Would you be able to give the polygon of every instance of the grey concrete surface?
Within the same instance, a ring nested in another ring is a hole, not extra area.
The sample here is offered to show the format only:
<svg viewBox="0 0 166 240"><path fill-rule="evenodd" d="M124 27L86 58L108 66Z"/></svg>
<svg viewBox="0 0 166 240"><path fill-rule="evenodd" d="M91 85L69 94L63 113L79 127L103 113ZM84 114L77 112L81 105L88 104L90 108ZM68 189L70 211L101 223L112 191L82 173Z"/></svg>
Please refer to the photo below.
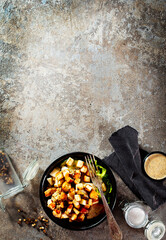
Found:
<svg viewBox="0 0 166 240"><path fill-rule="evenodd" d="M165 77L166 41L166 8L164 0L93 0L89 1L79 0L0 0L0 7L0 87L1 114L0 121L0 145L4 147L11 157L21 179L24 171L32 160L38 156L40 163L40 172L24 192L7 201L7 210L5 214L0 211L0 240L45 240L50 239L26 225L20 229L17 223L18 218L17 207L21 206L30 214L41 214L42 209L39 200L38 189L41 176L46 167L56 158L68 152L79 151L91 152L102 158L113 152L107 138L116 130L126 125L136 128L139 133L139 143L148 151L156 150L166 151L166 82ZM63 229L52 222L50 224L50 231L56 240L76 240L80 239L97 240L109 240L107 223L105 220L102 224L88 231L76 232ZM122 212L118 205L121 200L136 200L136 198L116 174L118 189L118 199L114 214L124 234L124 240L144 240L143 230L134 230L127 226L124 220ZM166 204L156 210L153 214L166 223Z"/></svg>

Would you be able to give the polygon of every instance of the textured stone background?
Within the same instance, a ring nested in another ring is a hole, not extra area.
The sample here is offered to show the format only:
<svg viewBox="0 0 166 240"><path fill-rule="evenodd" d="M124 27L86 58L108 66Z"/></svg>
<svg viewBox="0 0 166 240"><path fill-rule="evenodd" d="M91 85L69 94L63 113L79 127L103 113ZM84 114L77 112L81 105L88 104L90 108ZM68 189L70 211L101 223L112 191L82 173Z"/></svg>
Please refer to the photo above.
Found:
<svg viewBox="0 0 166 240"><path fill-rule="evenodd" d="M5 147L11 157L20 177L30 162L38 155L41 168L39 174L26 190L8 202L8 213L4 214L0 212L1 217L0 230L2 240L10 240L49 239L42 234L26 226L20 229L16 222L17 218L15 207L23 204L28 212L33 211L32 206L37 207L39 214L42 209L38 198L38 185L44 169L56 158L66 153L74 151L82 151L94 153L101 158L111 153L112 149L107 138L116 130L126 125L130 125L138 130L140 144L148 151L157 150L166 151L166 83L165 78L166 72L165 68L166 54L166 9L165 0L107 0L95 0L0 0L0 104L1 109L0 122L0 145ZM106 221L94 229L78 233L65 230L51 223L51 229L56 239L67 240L87 239L108 240L108 230ZM145 239L142 230L134 230L125 225L122 213L117 204L114 214L124 233L124 240L140 240ZM116 175L118 186L118 198L134 200L134 196ZM156 212L160 219L166 222L164 211L166 207L162 205Z"/></svg>

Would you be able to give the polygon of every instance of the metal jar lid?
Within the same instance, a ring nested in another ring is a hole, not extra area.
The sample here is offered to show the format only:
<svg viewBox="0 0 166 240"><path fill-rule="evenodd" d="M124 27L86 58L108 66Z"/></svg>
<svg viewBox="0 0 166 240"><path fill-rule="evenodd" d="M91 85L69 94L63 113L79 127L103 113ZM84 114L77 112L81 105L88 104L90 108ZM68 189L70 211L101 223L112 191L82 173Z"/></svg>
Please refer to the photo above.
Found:
<svg viewBox="0 0 166 240"><path fill-rule="evenodd" d="M144 232L145 235L148 240L158 240L162 239L165 233L165 224L164 226L163 222L156 220L154 220L150 222L146 225Z"/></svg>

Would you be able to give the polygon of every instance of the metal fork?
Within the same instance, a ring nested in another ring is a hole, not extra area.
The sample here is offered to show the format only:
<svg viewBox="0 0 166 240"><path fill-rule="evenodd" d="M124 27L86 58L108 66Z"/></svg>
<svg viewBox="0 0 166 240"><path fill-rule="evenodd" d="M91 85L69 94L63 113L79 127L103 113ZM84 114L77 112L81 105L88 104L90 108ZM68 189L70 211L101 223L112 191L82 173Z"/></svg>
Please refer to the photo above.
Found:
<svg viewBox="0 0 166 240"><path fill-rule="evenodd" d="M97 177L96 171L98 170L95 163L95 158L90 155L91 156L86 156L85 159L90 176L91 179L93 184L97 187L101 195L102 200L105 210L107 217L108 224L110 232L110 236L112 240L122 240L123 236L122 237L122 233L116 221L108 204L102 189L102 181L100 177L98 175Z"/></svg>

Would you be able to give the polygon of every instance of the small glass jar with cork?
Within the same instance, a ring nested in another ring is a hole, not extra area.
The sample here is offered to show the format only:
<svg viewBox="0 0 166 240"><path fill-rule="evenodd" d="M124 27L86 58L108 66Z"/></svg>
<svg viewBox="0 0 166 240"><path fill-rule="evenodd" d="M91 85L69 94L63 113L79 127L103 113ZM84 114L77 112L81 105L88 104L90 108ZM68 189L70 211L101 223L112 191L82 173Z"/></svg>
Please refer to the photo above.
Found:
<svg viewBox="0 0 166 240"><path fill-rule="evenodd" d="M135 202L131 203L125 203L122 209L123 211L126 222L130 227L138 229L140 228L144 228L144 233L145 237L149 240L160 240L164 237L165 233L165 226L162 221L155 219L150 219L149 221L149 210L146 209L145 205L141 202Z"/></svg>

